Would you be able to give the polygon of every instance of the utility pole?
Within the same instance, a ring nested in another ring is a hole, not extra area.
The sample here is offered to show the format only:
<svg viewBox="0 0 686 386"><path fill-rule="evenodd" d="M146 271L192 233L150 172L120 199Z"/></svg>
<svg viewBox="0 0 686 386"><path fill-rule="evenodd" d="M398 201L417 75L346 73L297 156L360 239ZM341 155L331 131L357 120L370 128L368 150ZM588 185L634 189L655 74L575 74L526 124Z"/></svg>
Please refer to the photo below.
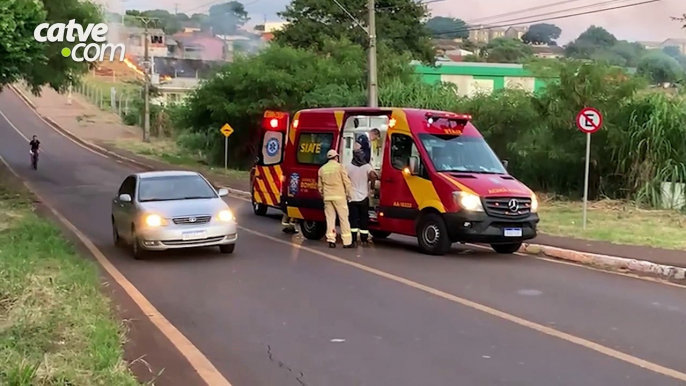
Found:
<svg viewBox="0 0 686 386"><path fill-rule="evenodd" d="M145 80L144 93L144 125L143 142L150 142L150 114L149 103L150 81L150 72L152 68L149 53L150 36L149 29L149 24L159 19L155 18L138 16L135 18L142 22L144 26L144 59L143 63Z"/></svg>
<svg viewBox="0 0 686 386"><path fill-rule="evenodd" d="M369 39L368 58L368 107L378 107L377 78L377 47L375 15L375 0L368 0L368 24L367 31Z"/></svg>
<svg viewBox="0 0 686 386"><path fill-rule="evenodd" d="M150 78L150 74L151 66L149 60L149 40L148 23L145 23L145 28L144 57L145 80L144 95L144 125L143 142L150 142L150 119L149 100Z"/></svg>
<svg viewBox="0 0 686 386"><path fill-rule="evenodd" d="M377 72L377 46L375 12L375 0L368 0L367 8L368 10L368 23L367 27L363 26L338 0L333 0L336 5L352 20L355 25L361 28L366 32L369 39L368 56L368 107L378 107L378 96L377 89L378 85Z"/></svg>

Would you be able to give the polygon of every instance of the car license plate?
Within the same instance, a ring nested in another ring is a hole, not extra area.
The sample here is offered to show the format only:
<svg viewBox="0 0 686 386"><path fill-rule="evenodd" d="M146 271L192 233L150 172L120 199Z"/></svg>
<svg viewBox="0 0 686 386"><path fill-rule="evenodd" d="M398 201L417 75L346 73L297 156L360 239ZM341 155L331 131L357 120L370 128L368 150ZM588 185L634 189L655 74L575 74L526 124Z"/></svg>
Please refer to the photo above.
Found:
<svg viewBox="0 0 686 386"><path fill-rule="evenodd" d="M206 238L206 232L204 231L197 231L193 232L186 232L182 234L182 237L183 241L195 240L204 239Z"/></svg>
<svg viewBox="0 0 686 386"><path fill-rule="evenodd" d="M504 236L507 237L521 237L522 235L522 229L520 228L505 228L504 231Z"/></svg>

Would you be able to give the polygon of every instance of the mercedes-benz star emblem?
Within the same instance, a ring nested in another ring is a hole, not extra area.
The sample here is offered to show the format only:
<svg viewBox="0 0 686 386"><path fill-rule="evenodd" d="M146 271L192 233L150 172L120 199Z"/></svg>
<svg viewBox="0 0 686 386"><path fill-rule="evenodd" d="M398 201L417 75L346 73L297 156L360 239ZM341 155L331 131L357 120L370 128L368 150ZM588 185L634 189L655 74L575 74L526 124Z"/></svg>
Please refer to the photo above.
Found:
<svg viewBox="0 0 686 386"><path fill-rule="evenodd" d="M519 209L519 204L518 200L514 199L510 199L508 203L508 209L512 212L517 212Z"/></svg>
<svg viewBox="0 0 686 386"><path fill-rule="evenodd" d="M189 222L193 223L197 221L198 220L194 217L190 217L189 220Z"/></svg>

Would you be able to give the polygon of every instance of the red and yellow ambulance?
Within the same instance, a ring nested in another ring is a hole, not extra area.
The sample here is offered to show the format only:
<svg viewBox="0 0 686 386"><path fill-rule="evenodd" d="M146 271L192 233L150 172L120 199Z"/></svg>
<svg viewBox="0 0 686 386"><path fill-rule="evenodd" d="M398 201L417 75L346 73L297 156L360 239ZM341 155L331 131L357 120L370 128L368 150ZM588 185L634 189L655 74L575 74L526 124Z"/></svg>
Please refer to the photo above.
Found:
<svg viewBox="0 0 686 386"><path fill-rule="evenodd" d="M371 163L380 178L370 190L370 232L374 238L386 238L392 233L417 237L421 249L426 253L440 255L446 253L454 242L487 243L498 253L512 253L520 247L523 241L536 237L538 220L538 200L530 189L507 173L506 168L471 122L471 116L431 110L389 108L329 108L303 110L296 113L288 126L286 113L278 119L265 117L263 148L268 141L275 142L282 138L279 148L283 152L271 159L275 166L263 161L259 167L278 167L282 170L281 207L290 217L300 220L303 234L307 239L321 239L325 233L325 219L322 200L317 190L317 171L326 161L326 154L329 149L337 149L343 164L350 162L354 143L358 136L365 135L371 138ZM268 187L253 185L254 202L261 202L256 196ZM273 147L263 149L262 156L275 153ZM275 193L266 205L275 206ZM272 172L274 182L279 178L278 172ZM371 135L373 131L381 136Z"/></svg>

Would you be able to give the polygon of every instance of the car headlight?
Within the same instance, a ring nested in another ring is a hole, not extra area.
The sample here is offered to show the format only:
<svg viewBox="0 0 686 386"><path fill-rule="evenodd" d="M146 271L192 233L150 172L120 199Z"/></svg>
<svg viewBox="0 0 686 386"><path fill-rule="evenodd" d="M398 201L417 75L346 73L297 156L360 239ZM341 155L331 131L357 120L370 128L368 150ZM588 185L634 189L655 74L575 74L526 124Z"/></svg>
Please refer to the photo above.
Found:
<svg viewBox="0 0 686 386"><path fill-rule="evenodd" d="M219 220L225 222L229 222L235 219L233 215L232 211L227 209L228 210L223 210L219 212L218 216L217 216Z"/></svg>
<svg viewBox="0 0 686 386"><path fill-rule="evenodd" d="M539 205L536 194L534 193L532 193L531 198L531 212L533 213L537 213L538 207Z"/></svg>
<svg viewBox="0 0 686 386"><path fill-rule="evenodd" d="M145 216L145 224L150 227L159 227L165 224L165 223L164 219L160 216L156 214L150 214Z"/></svg>
<svg viewBox="0 0 686 386"><path fill-rule="evenodd" d="M481 198L477 195L462 191L453 193L456 204L461 208L469 211L476 212L483 212L484 210L482 205Z"/></svg>

